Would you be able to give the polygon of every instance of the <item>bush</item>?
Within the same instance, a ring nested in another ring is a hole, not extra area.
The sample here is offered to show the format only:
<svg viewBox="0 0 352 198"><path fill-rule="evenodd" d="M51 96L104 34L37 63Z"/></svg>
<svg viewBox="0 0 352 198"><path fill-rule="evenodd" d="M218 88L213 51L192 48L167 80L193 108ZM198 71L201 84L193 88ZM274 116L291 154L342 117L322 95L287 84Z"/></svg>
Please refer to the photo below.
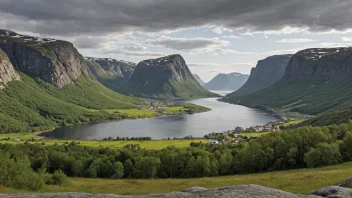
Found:
<svg viewBox="0 0 352 198"><path fill-rule="evenodd" d="M15 158L11 158L9 154L0 152L0 185L20 189L33 190L33 191L41 189L44 185L44 178L40 175L36 173L31 169L30 162L27 156L19 156Z"/></svg>
<svg viewBox="0 0 352 198"><path fill-rule="evenodd" d="M70 182L68 182L66 174L61 171L62 170L58 170L56 171L51 175L47 175L46 178L46 184L51 185L67 186L66 185Z"/></svg>

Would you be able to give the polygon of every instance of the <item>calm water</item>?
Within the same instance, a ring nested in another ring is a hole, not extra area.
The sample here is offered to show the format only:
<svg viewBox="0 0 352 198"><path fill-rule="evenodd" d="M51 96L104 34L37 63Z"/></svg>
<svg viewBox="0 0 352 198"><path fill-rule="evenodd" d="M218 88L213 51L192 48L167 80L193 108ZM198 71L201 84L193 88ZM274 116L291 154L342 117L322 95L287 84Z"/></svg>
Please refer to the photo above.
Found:
<svg viewBox="0 0 352 198"><path fill-rule="evenodd" d="M187 102L209 107L212 111L190 115L163 116L157 118L132 120L114 121L95 124L93 123L82 124L73 126L60 128L45 134L45 136L60 138L75 139L101 139L107 137L127 137L135 137L148 136L154 139L160 139L170 137L184 137L190 135L194 137L203 137L204 135L213 131L220 132L224 130L234 129L237 126L248 127L254 125L260 125L265 124L271 121L277 121L280 117L255 109L253 109L238 105L229 104L217 101L216 98L208 98L206 99L202 99L188 100ZM223 92L216 92L222 95L227 94L228 92L221 91Z"/></svg>

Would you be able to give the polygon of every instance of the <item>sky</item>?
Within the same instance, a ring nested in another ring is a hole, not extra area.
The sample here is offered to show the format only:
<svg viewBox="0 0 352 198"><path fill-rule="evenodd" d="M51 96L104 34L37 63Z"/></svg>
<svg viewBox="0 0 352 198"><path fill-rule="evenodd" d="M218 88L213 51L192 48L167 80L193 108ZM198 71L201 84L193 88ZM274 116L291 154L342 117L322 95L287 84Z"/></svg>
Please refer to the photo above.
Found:
<svg viewBox="0 0 352 198"><path fill-rule="evenodd" d="M147 59L156 58L172 54L181 54L192 72L197 74L206 82L219 73L227 73L236 72L248 74L258 61L272 55L285 54L293 54L302 49L320 47L344 47L352 45L352 0L346 0L178 0L30 0L0 0L0 29L8 29L22 34L66 40L72 42L84 56L116 59L137 62Z"/></svg>

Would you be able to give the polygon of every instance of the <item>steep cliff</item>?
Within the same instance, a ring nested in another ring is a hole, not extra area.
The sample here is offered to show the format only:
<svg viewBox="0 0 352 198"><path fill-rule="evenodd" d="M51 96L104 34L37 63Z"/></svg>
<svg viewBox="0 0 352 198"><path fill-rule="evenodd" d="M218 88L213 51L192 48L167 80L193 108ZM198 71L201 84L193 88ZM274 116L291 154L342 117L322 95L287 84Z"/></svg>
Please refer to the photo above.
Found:
<svg viewBox="0 0 352 198"><path fill-rule="evenodd" d="M102 109L113 109L136 108L135 99L112 91L98 82L90 72L86 62L73 46L71 43L64 41L59 41L52 39L44 39L20 35L10 31L4 30L0 30L0 122L0 133L42 131L65 125L91 121L100 121L112 119L119 119L123 116L118 113L108 113Z"/></svg>
<svg viewBox="0 0 352 198"><path fill-rule="evenodd" d="M216 96L216 95L206 90L196 81L185 62L185 60L179 55L170 55L162 58L146 60L139 62L133 74L124 87L124 93L131 94L141 96L157 98L190 98L203 97Z"/></svg>
<svg viewBox="0 0 352 198"><path fill-rule="evenodd" d="M131 62L121 60L117 60L109 58L100 58L86 57L87 65L89 66L90 70L95 77L103 84L109 88L113 90L119 90L120 87L131 77L136 66L136 64Z"/></svg>
<svg viewBox="0 0 352 198"><path fill-rule="evenodd" d="M205 88L209 90L236 90L240 88L247 80L249 76L250 75L238 73L233 73L225 74L221 73L216 76L209 82L204 85Z"/></svg>
<svg viewBox="0 0 352 198"><path fill-rule="evenodd" d="M10 81L15 80L20 80L20 76L19 75L15 70L15 69L12 65L6 54L0 49L0 89L5 88L5 87Z"/></svg>
<svg viewBox="0 0 352 198"><path fill-rule="evenodd" d="M20 71L32 76L35 76L58 87L62 87L73 82L83 74L88 75L88 70L84 63L84 59L78 52L71 43L53 39L46 39L22 35L6 30L0 30L0 47L8 56L13 66Z"/></svg>
<svg viewBox="0 0 352 198"><path fill-rule="evenodd" d="M318 114L323 112L348 106L352 104L352 53L352 48L316 48L303 50L298 52L291 58L284 75L281 79L272 85L260 91L244 96L227 96L224 100L229 102L252 106L260 106L270 108L276 108L285 111L295 111L310 114Z"/></svg>
<svg viewBox="0 0 352 198"><path fill-rule="evenodd" d="M255 68L252 68L250 75L248 79L244 85L239 89L233 93L228 96L239 96L249 94L258 91L267 87L274 83L283 77L285 70L286 66L287 66L292 55L275 55L266 58L262 60L259 60Z"/></svg>

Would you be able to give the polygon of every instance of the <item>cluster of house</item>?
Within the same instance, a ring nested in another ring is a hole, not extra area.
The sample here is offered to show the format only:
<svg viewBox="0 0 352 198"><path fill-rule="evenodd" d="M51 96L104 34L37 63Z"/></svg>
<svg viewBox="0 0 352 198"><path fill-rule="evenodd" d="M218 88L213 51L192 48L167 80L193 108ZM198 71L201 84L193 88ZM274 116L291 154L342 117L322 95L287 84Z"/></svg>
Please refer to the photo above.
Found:
<svg viewBox="0 0 352 198"><path fill-rule="evenodd" d="M264 132L279 131L280 129L280 125L274 122L269 122L269 123L263 126L252 126L245 129L244 131L252 133L250 132ZM235 132L237 128L238 127L236 127Z"/></svg>
<svg viewBox="0 0 352 198"><path fill-rule="evenodd" d="M203 138L210 139L209 142L211 144L226 144L231 142L232 143L238 143L238 142L247 140L249 139L243 139L242 136L238 136L242 133L246 133L245 132L249 133L260 132L264 132L279 131L280 129L280 123L270 122L263 126L252 126L245 129L241 127L237 126L234 130L229 130L219 133L211 133L207 135L203 136L205 137Z"/></svg>

